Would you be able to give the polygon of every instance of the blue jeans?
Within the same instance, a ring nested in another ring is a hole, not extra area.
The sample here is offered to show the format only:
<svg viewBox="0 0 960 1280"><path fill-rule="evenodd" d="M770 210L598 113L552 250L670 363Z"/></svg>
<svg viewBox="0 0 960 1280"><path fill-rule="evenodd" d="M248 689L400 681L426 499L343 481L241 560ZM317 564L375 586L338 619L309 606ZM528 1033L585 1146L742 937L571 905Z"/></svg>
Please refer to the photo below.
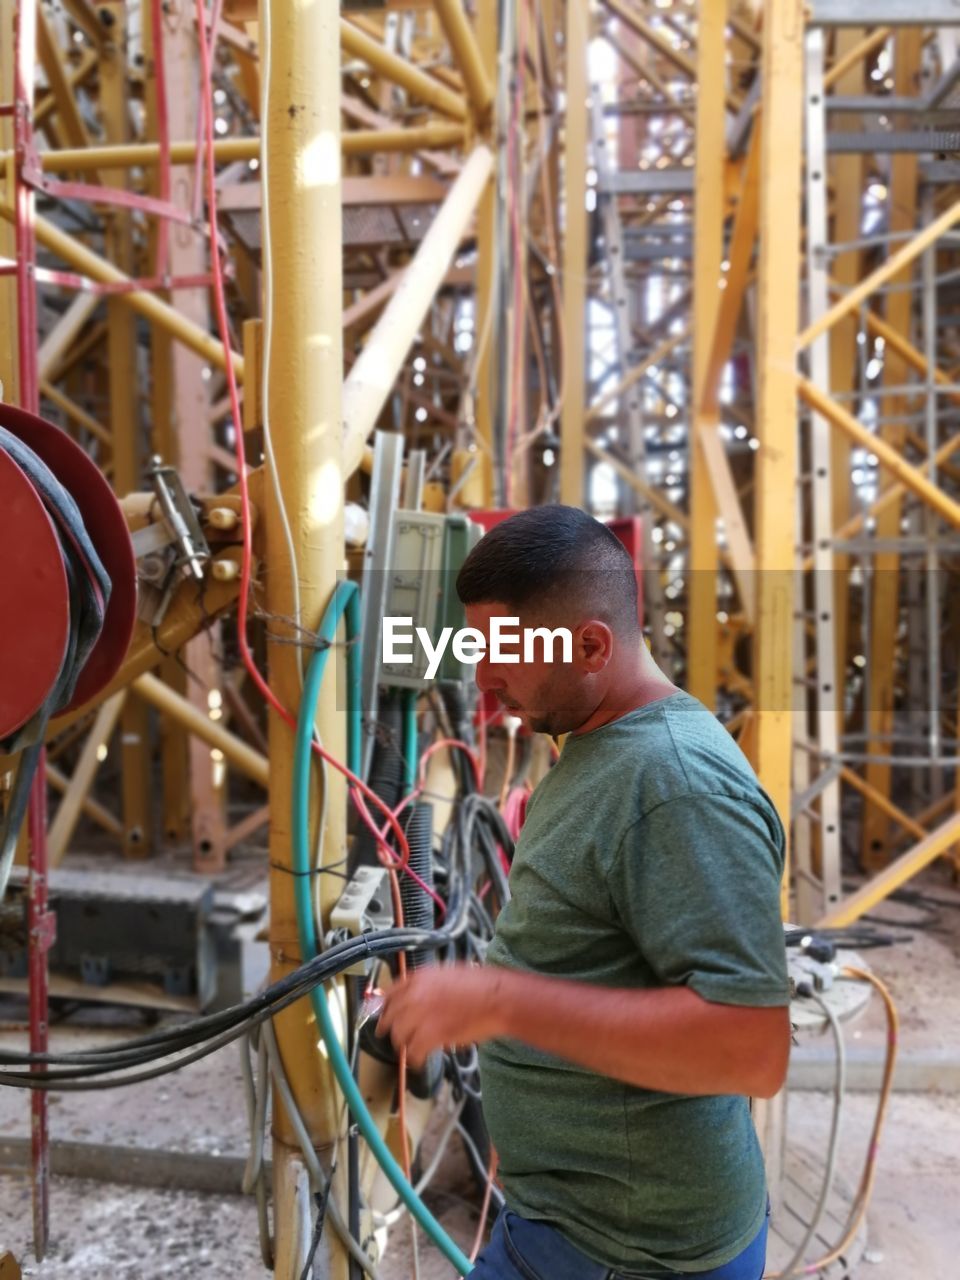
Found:
<svg viewBox="0 0 960 1280"><path fill-rule="evenodd" d="M504 1208L495 1223L490 1242L480 1254L470 1275L472 1280L649 1280L669 1280L670 1276L684 1277L688 1280L761 1280L765 1263L767 1236L767 1218L753 1241L733 1260L712 1270L689 1273L616 1272L584 1255L557 1230L545 1222L527 1220Z"/></svg>

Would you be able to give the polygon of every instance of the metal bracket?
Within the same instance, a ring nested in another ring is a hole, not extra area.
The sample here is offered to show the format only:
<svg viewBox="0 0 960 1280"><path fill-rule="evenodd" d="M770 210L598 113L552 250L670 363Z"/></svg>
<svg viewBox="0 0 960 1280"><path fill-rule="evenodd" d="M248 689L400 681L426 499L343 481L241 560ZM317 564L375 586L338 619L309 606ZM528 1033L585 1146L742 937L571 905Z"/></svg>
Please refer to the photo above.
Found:
<svg viewBox="0 0 960 1280"><path fill-rule="evenodd" d="M158 626L165 616L181 576L188 576L199 582L203 580L206 565L211 559L210 549L200 524L196 507L189 497L176 470L155 457L149 474L163 518L135 532L132 541L137 563L139 594L138 617L149 625Z"/></svg>
<svg viewBox="0 0 960 1280"><path fill-rule="evenodd" d="M192 576L200 582L204 575L204 565L210 558L210 550L200 525L197 512L186 492L175 468L163 464L159 457L154 457L148 474L153 483L164 517L174 534L179 547L178 566L186 576Z"/></svg>

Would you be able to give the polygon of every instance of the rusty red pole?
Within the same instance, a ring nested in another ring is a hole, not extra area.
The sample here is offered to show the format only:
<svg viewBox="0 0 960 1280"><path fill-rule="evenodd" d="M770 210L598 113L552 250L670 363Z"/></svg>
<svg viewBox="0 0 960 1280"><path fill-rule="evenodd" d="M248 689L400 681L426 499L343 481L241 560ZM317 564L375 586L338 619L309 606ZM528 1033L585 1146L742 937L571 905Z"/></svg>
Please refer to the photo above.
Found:
<svg viewBox="0 0 960 1280"><path fill-rule="evenodd" d="M36 0L20 0L15 17L14 127L15 145L15 221L17 257L18 353L21 407L34 414L39 412L36 293L35 194L22 173L33 162L33 134L32 127L36 38ZM45 751L41 751L31 789L29 816L28 943L30 1051L45 1054L48 1046L48 976L47 953L52 940L53 918L48 910L47 876ZM49 1145L47 1092L38 1089L31 1093L31 1130L34 1254L39 1262L45 1257L49 1220Z"/></svg>

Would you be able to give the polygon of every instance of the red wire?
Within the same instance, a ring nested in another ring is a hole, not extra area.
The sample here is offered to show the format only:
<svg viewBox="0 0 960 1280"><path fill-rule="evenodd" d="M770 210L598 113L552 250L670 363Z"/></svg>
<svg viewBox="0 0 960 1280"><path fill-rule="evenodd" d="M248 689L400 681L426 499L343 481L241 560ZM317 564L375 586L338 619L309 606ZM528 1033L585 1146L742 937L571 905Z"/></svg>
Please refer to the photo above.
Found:
<svg viewBox="0 0 960 1280"><path fill-rule="evenodd" d="M475 752L467 743L459 739L443 737L434 741L424 752L420 760L418 772L420 781L417 790L421 791L425 784L425 765L432 755L442 749L458 749L465 754L471 766L478 791L481 786L481 778L479 761Z"/></svg>
<svg viewBox="0 0 960 1280"><path fill-rule="evenodd" d="M388 823L378 830L362 798L354 794L353 798L359 815L364 823L377 839L378 851L382 864L392 871L401 871L412 879L431 897L440 910L442 915L446 915L446 905L436 892L407 864L402 863L398 855L386 842L385 834ZM419 793L419 787L391 812L396 818L407 805L411 803Z"/></svg>

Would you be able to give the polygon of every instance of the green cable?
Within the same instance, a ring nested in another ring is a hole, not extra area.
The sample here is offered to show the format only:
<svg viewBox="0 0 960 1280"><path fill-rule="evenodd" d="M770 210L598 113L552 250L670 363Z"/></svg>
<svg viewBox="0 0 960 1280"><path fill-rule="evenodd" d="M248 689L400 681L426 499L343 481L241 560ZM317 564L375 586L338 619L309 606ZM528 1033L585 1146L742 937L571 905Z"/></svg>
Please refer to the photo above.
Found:
<svg viewBox="0 0 960 1280"><path fill-rule="evenodd" d="M405 689L403 695L403 750L404 772L404 792L408 795L415 789L417 780L418 747L417 724L417 703L419 690L415 689Z"/></svg>
<svg viewBox="0 0 960 1280"><path fill-rule="evenodd" d="M348 756L352 772L359 771L361 718L359 633L360 627L359 592L355 582L339 582L325 612L318 635L319 645L312 656L306 675L296 731L293 767L293 811L292 854L297 924L303 962L315 957L319 952L311 895L309 820L310 769L316 709L330 645L334 642L340 618L346 613L348 648ZM324 988L318 985L310 992L313 1008L335 1076L353 1117L383 1171L417 1222L456 1268L458 1275L465 1276L472 1270L472 1264L423 1203L385 1143L355 1081L335 1028Z"/></svg>

